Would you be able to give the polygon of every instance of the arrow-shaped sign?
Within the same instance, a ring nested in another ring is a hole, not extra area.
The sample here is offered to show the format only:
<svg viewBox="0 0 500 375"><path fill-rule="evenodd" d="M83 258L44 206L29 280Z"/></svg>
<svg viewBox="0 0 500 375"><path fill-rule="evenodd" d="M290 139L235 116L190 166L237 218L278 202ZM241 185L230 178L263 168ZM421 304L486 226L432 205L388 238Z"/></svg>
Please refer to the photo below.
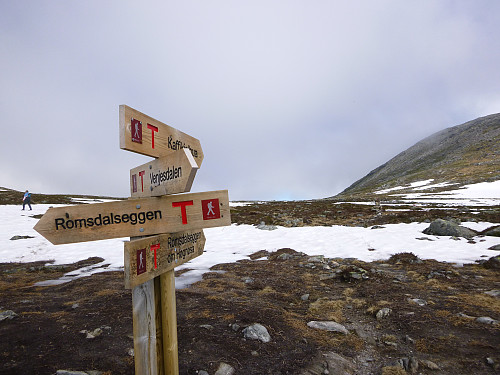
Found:
<svg viewBox="0 0 500 375"><path fill-rule="evenodd" d="M181 149L167 156L159 158L130 170L131 192L131 197L135 198L144 197L159 196L178 193L189 192L196 174L198 167L191 153L188 149Z"/></svg>
<svg viewBox="0 0 500 375"><path fill-rule="evenodd" d="M231 225L228 192L226 190L208 192L172 195L95 204L50 208L33 228L53 244L60 244L98 240L123 237L133 237L185 231L189 230Z"/></svg>
<svg viewBox="0 0 500 375"><path fill-rule="evenodd" d="M187 262L202 254L206 240L202 229L199 230L152 236L125 242L124 249L124 261L125 287L130 289L151 279L173 269L178 266Z"/></svg>
<svg viewBox="0 0 500 375"><path fill-rule="evenodd" d="M119 115L120 119L120 148L157 158L187 147L197 162L198 167L201 167L204 155L199 140L157 120L125 105L120 105Z"/></svg>

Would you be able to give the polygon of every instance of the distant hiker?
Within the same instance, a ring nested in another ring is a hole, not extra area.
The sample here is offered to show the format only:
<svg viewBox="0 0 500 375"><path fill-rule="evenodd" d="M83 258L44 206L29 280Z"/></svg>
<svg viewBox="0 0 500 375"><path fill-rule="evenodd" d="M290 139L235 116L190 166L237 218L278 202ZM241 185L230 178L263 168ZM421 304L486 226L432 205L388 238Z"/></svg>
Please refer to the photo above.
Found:
<svg viewBox="0 0 500 375"><path fill-rule="evenodd" d="M29 207L31 211L32 209L30 202L31 198L31 194L27 189L26 191L23 198L23 206L22 210L25 210L25 205L27 204Z"/></svg>

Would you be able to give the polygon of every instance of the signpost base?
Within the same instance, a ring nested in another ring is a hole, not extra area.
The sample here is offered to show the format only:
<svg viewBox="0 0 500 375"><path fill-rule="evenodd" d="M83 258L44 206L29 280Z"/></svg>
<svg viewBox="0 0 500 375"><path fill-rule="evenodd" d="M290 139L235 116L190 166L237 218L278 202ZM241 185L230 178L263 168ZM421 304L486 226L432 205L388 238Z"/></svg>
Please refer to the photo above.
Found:
<svg viewBox="0 0 500 375"><path fill-rule="evenodd" d="M160 279L157 277L139 285L133 288L132 293L133 319L134 342L135 374L156 375L164 373L163 356L162 333L161 301L159 292L154 292L160 290Z"/></svg>
<svg viewBox="0 0 500 375"><path fill-rule="evenodd" d="M178 351L177 330L176 308L175 285L174 269L169 271L164 273L160 277L161 305L163 340L163 352L165 375L179 375Z"/></svg>

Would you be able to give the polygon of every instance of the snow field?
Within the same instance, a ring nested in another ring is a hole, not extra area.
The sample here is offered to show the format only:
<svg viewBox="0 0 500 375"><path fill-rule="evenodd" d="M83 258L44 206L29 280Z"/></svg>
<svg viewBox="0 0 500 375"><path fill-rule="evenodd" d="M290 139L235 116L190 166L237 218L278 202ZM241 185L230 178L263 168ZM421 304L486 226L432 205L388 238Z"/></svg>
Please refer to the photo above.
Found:
<svg viewBox="0 0 500 375"><path fill-rule="evenodd" d="M274 231L261 230L249 225L234 225L226 227L203 229L206 237L205 254L175 269L191 269L176 279L176 287L182 288L201 278L203 273L215 264L232 262L246 258L251 254L260 250L274 251L286 247L311 255L323 255L329 258L355 258L365 261L385 259L398 252L411 252L423 259L432 259L460 264L473 262L484 256L488 258L499 253L487 248L500 243L500 239L493 237L475 238L476 244L470 244L464 239L457 241L448 237L426 236L422 232L429 225L425 223L413 223L411 224L389 224L380 229L341 226L321 227L303 227L291 228L279 227ZM104 258L102 263L69 273L75 277L86 276L96 272L123 270L123 244L128 238L114 239L53 246L32 228L38 220L29 216L45 213L50 205L33 205L33 211L21 211L20 206L0 206L0 262L25 262L54 260L56 264L66 264L96 256ZM477 230L482 230L497 224L491 223L463 223L464 226ZM15 235L35 237L30 239L10 240ZM416 239L425 237L434 241Z"/></svg>

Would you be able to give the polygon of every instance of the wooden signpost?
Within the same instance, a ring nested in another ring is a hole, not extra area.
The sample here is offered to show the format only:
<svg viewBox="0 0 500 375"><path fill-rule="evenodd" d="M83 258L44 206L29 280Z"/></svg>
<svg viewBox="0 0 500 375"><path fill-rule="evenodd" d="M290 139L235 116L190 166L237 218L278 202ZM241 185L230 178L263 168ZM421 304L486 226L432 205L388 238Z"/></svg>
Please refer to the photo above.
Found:
<svg viewBox="0 0 500 375"><path fill-rule="evenodd" d="M230 214L228 193L226 190L208 192L172 195L95 204L50 208L33 228L54 244L62 244L116 238L129 236L133 237L166 233L173 233L186 230L230 225Z"/></svg>
<svg viewBox="0 0 500 375"><path fill-rule="evenodd" d="M125 287L129 289L152 279L172 269L189 261L202 254L206 240L202 229L191 231L162 235L150 236L143 238L129 241L125 243L124 260Z"/></svg>
<svg viewBox="0 0 500 375"><path fill-rule="evenodd" d="M106 203L50 208L33 228L54 244L61 244L131 236L131 240L124 243L124 260L125 288L132 288L132 301L135 367L136 375L152 374L179 375L174 268L202 254L206 240L202 228L231 225L228 190L183 194L190 191L196 172L201 165L204 156L199 140L125 105L121 105L119 113L120 148L157 158L152 161L130 170L130 183L131 199Z"/></svg>
<svg viewBox="0 0 500 375"><path fill-rule="evenodd" d="M131 197L135 198L140 197L163 196L161 195L189 192L198 168L196 161L188 149L181 149L167 156L159 158L130 170L131 192Z"/></svg>
<svg viewBox="0 0 500 375"><path fill-rule="evenodd" d="M130 151L135 152L156 158L166 156L173 152L185 148L189 149L197 163L198 167L201 167L204 155L199 140L125 105L121 105L119 110L120 122L120 148Z"/></svg>

